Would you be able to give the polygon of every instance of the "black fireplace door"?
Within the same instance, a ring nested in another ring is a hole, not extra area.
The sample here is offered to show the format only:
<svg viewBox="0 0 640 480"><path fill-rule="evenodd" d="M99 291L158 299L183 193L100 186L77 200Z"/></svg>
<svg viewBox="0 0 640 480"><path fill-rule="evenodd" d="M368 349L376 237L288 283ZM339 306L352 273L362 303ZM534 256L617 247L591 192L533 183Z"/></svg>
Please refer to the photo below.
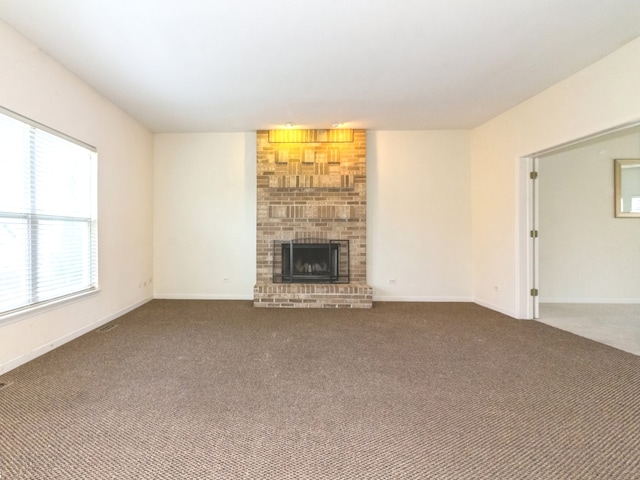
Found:
<svg viewBox="0 0 640 480"><path fill-rule="evenodd" d="M337 281L339 273L338 265L339 259L339 249L340 245L336 243L299 243L291 242L282 244L282 273L283 281L297 283L329 283Z"/></svg>

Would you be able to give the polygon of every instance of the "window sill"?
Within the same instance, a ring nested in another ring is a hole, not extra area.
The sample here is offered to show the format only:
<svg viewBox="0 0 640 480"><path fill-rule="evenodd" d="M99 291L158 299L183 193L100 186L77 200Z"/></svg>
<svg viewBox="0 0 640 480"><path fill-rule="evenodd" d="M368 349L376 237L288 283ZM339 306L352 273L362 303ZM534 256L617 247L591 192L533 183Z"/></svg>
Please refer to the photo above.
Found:
<svg viewBox="0 0 640 480"><path fill-rule="evenodd" d="M95 296L101 291L98 287L97 289L90 290L45 302L40 304L9 312L5 314L0 314L0 326L7 325L33 316L40 315L45 313L86 299Z"/></svg>

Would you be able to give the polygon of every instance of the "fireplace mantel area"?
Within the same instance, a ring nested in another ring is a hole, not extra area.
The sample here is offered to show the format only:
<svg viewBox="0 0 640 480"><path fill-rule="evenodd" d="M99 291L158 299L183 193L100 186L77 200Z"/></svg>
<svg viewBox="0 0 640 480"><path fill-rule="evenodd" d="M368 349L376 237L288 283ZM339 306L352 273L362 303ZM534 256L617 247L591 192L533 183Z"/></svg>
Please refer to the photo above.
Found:
<svg viewBox="0 0 640 480"><path fill-rule="evenodd" d="M366 130L335 129L331 130L266 130L257 132L257 247L256 258L257 282L254 288L254 307L305 308L372 308L372 288L366 284ZM337 274L329 273L331 265L337 269ZM313 249L319 257L309 259Z"/></svg>

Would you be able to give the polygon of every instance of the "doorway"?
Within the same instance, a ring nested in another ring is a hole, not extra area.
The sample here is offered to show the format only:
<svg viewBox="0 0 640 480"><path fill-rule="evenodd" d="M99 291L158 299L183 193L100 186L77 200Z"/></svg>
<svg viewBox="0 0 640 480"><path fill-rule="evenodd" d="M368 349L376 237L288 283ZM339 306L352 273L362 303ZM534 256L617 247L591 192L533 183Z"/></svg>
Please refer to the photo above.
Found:
<svg viewBox="0 0 640 480"><path fill-rule="evenodd" d="M521 167L537 172L537 178L527 185L527 226L529 237L527 245L527 272L528 288L537 290L537 296L531 297L529 317L614 346L640 353L640 269L631 265L640 265L640 219L623 219L614 217L614 158L640 158L640 126L636 124L622 127L542 152L523 160ZM619 340L630 339L630 346Z"/></svg>

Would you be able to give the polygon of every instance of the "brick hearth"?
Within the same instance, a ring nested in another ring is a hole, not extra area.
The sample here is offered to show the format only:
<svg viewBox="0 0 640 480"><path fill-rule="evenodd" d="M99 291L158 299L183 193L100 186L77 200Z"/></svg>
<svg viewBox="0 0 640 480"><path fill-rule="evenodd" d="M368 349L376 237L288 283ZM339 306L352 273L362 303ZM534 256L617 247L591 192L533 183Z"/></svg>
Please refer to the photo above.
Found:
<svg viewBox="0 0 640 480"><path fill-rule="evenodd" d="M329 308L370 308L372 304L372 289L366 283L366 130L353 130L353 141L345 141L349 136L340 131L300 131L299 138L317 140L313 143L281 143L275 134L270 144L268 131L257 131L257 282L254 288L254 305L260 307ZM350 260L350 284L305 284L273 283L273 244L275 240L284 241L310 238L322 240L349 240Z"/></svg>

